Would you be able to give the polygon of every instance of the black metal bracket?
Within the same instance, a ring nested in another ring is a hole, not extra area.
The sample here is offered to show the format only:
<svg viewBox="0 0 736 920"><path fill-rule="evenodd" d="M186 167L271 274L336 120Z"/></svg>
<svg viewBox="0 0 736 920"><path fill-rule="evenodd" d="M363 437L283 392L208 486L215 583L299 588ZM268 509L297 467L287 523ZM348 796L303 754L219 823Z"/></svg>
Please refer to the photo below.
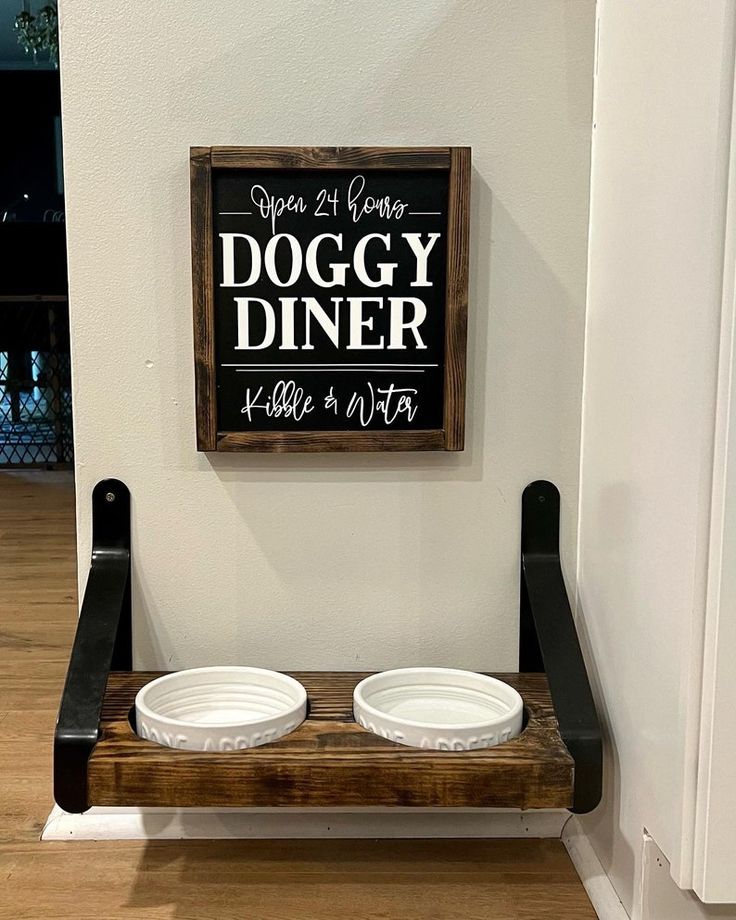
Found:
<svg viewBox="0 0 736 920"><path fill-rule="evenodd" d="M101 712L109 670L132 670L130 573L131 567L130 522L130 494L126 485L117 479L106 479L95 485L92 497L92 551L90 568L61 702L54 740L54 799L67 812L83 812L89 807L87 792L87 762L98 739Z"/></svg>
<svg viewBox="0 0 736 920"><path fill-rule="evenodd" d="M546 672L561 736L575 762L573 813L585 813L594 809L600 801L602 793L602 734L560 564L559 540L560 496L558 489L551 482L539 480L525 488L522 500L519 671L524 672Z"/></svg>

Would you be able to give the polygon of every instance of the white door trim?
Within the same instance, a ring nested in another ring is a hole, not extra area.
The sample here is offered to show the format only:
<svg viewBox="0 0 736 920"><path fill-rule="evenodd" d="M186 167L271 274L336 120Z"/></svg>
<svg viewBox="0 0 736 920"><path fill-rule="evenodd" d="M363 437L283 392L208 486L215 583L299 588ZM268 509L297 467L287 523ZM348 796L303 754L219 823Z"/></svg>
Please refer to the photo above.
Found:
<svg viewBox="0 0 736 920"><path fill-rule="evenodd" d="M725 30L731 45L730 59L732 71L725 79L730 93L730 124L723 126L730 138L724 177L725 209L721 321L715 421L705 610L701 644L693 643L690 680L689 706L698 708L687 721L697 742L686 766L682 822L683 829L679 874L674 876L681 888L691 888L706 903L736 903L736 887L732 867L732 855L736 848L736 793L732 781L736 765L736 744L728 738L734 734L733 715L736 711L736 679L732 659L736 648L736 423L736 232L736 93L734 89L734 15Z"/></svg>

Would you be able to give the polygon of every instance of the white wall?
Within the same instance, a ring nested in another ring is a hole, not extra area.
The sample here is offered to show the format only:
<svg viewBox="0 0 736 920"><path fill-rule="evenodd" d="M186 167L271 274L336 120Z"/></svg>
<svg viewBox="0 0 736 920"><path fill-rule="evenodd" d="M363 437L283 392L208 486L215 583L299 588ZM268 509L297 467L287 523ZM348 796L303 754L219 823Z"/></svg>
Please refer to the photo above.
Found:
<svg viewBox="0 0 736 920"><path fill-rule="evenodd" d="M278 667L339 668L451 663L477 668L513 668L516 664L519 497L524 484L543 475L558 482L564 497L564 549L569 572L574 573L580 415L594 13L593 0L403 0L221 0L217 3L61 0L61 49L81 578L85 577L89 548L88 495L99 477L118 476L134 494L135 640L138 663L171 666L236 662ZM188 198L188 146L236 144L363 144L471 144L474 156L468 426L468 449L461 455L220 456L195 453Z"/></svg>
<svg viewBox="0 0 736 920"><path fill-rule="evenodd" d="M651 0L645 4L604 1L600 3L592 169L589 280L585 368L579 547L579 590L583 628L609 738L605 804L584 824L627 909L637 904L645 828L672 864L672 874L682 887L692 887L693 839L713 455L728 156L733 84L733 3L728 0ZM671 916L666 912L646 914L655 920Z"/></svg>

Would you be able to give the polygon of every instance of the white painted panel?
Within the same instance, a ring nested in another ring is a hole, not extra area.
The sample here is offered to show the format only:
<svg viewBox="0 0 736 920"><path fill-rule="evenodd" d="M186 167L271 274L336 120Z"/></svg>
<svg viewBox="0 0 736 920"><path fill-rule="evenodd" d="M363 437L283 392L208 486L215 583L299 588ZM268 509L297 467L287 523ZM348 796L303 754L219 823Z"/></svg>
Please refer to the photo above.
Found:
<svg viewBox="0 0 736 920"><path fill-rule="evenodd" d="M641 838L646 825L668 858L677 882L692 888L692 850L716 394L727 162L731 119L733 4L730 0L649 0L645 4L604 1L600 4L592 170L589 275L582 442L579 567L581 625L608 738L604 804L583 823L626 908L631 911L641 866Z"/></svg>

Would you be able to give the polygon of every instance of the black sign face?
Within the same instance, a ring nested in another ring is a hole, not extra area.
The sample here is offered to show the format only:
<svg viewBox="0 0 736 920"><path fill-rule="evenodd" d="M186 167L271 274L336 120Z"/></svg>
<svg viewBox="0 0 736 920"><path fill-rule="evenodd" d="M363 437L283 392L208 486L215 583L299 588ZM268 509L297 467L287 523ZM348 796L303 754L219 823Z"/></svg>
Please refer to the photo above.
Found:
<svg viewBox="0 0 736 920"><path fill-rule="evenodd" d="M289 165L212 168L209 174L209 229L201 237L211 246L208 273L198 269L195 238L195 338L197 334L197 296L205 275L212 290L200 293L211 330L214 386L210 398L215 410L217 438L263 433L281 446L231 449L283 449L299 433L433 432L432 446L439 446L447 420L448 282L448 236L459 221L450 222L451 169L422 168L421 154L414 156L411 168L348 167L313 168ZM385 449L385 439L372 446L330 448L322 434L319 449ZM193 195L193 221L198 205ZM279 432L287 439L273 440Z"/></svg>
<svg viewBox="0 0 736 920"><path fill-rule="evenodd" d="M231 171L218 173L213 185L214 267L218 418L225 431L272 430L432 429L442 427L448 175L444 172L416 171L403 175L395 171Z"/></svg>

